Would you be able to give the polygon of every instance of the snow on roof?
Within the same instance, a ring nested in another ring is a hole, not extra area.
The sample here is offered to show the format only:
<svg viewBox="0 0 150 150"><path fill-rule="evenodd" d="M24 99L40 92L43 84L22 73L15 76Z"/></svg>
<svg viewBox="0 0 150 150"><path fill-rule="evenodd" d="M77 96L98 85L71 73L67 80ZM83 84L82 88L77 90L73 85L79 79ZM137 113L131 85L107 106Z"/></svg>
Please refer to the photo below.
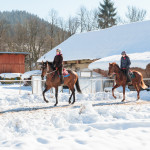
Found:
<svg viewBox="0 0 150 150"><path fill-rule="evenodd" d="M99 31L93 31L84 33L76 34L72 36L60 44L44 55L40 58L39 58L37 62L48 61L53 61L53 59L56 54L56 50L57 48L61 48L64 59L64 61L75 60L89 59L92 60L119 54L123 51L126 51L129 55L129 53L142 52L150 51L150 43L149 45L150 37L150 21L142 21L144 22L139 22L118 26L114 26L110 28L98 30Z"/></svg>
<svg viewBox="0 0 150 150"><path fill-rule="evenodd" d="M137 67L145 69L146 67L150 62L150 52L145 52L141 53L136 53L130 54L128 55L131 61L131 66L129 67ZM115 55L107 57L106 57L96 61L90 64L88 67L90 70L97 69L108 70L109 64L109 63L116 62L120 67L120 63L121 55Z"/></svg>
<svg viewBox="0 0 150 150"><path fill-rule="evenodd" d="M0 76L2 78L8 78L9 79L19 77L23 74L19 73L1 73Z"/></svg>
<svg viewBox="0 0 150 150"><path fill-rule="evenodd" d="M0 52L0 54L18 54L29 55L31 53L25 52Z"/></svg>
<svg viewBox="0 0 150 150"><path fill-rule="evenodd" d="M33 75L41 75L41 70L34 70L26 72L21 76L21 79L29 78Z"/></svg>

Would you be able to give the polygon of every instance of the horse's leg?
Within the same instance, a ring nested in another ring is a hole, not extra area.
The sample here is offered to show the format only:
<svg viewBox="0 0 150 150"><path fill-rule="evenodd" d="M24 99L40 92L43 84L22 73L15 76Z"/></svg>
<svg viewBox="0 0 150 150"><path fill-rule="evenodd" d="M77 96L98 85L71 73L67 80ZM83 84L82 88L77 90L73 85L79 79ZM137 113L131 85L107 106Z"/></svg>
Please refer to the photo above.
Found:
<svg viewBox="0 0 150 150"><path fill-rule="evenodd" d="M116 84L112 89L112 95L116 100L116 96L114 95L114 91L117 87L121 86Z"/></svg>
<svg viewBox="0 0 150 150"><path fill-rule="evenodd" d="M123 98L122 102L126 101L125 100L125 89L126 85L124 85L123 88Z"/></svg>
<svg viewBox="0 0 150 150"><path fill-rule="evenodd" d="M71 99L73 94L71 92L71 94L69 98L69 105L71 103Z"/></svg>
<svg viewBox="0 0 150 150"><path fill-rule="evenodd" d="M138 83L137 88L137 100L141 99L140 98L139 94L140 92L140 85Z"/></svg>
<svg viewBox="0 0 150 150"><path fill-rule="evenodd" d="M45 92L49 90L49 89L51 89L46 86L45 90L43 92L43 97L45 102L47 103L50 102L46 100L45 96Z"/></svg>
<svg viewBox="0 0 150 150"><path fill-rule="evenodd" d="M56 102L54 106L57 106L58 102L58 87L55 87L55 94Z"/></svg>
<svg viewBox="0 0 150 150"><path fill-rule="evenodd" d="M74 88L72 92L73 96L73 100L72 104L76 103L75 102L75 90Z"/></svg>
<svg viewBox="0 0 150 150"><path fill-rule="evenodd" d="M139 88L138 88L136 83L133 84L133 85L137 92L137 101L140 97L139 96L139 90L140 92Z"/></svg>
<svg viewBox="0 0 150 150"><path fill-rule="evenodd" d="M69 98L69 105L71 102L72 95L73 96L73 100L72 105L75 101L75 90L73 86L69 86L68 84L69 89L71 90L71 94Z"/></svg>

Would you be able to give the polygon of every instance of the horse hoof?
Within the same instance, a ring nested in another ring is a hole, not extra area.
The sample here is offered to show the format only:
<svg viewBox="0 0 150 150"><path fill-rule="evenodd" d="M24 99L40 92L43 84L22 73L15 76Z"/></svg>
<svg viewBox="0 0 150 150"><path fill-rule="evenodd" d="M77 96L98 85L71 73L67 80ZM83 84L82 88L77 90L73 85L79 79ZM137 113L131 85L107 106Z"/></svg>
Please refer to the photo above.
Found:
<svg viewBox="0 0 150 150"><path fill-rule="evenodd" d="M74 102L70 103L72 104L76 103Z"/></svg>
<svg viewBox="0 0 150 150"><path fill-rule="evenodd" d="M118 97L114 96L112 96L116 99Z"/></svg>
<svg viewBox="0 0 150 150"><path fill-rule="evenodd" d="M45 100L46 103L49 103L49 101Z"/></svg>
<svg viewBox="0 0 150 150"><path fill-rule="evenodd" d="M124 99L120 102L124 102L126 100Z"/></svg>
<svg viewBox="0 0 150 150"><path fill-rule="evenodd" d="M57 102L56 104L53 106L57 106Z"/></svg>

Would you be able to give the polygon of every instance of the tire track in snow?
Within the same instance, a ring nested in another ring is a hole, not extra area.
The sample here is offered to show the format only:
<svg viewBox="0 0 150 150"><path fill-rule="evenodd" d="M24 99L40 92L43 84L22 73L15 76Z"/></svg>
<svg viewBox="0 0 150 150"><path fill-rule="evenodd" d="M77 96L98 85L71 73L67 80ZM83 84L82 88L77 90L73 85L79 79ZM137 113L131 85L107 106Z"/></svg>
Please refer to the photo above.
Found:
<svg viewBox="0 0 150 150"><path fill-rule="evenodd" d="M25 112L29 112L41 110L50 110L48 111L55 110L66 109L71 108L73 109L80 108L82 104L82 102L76 102L76 103L72 105L64 104L57 106L41 106L43 105L37 106L27 106L15 108L10 108L10 109L8 108L5 110L0 111L0 115L8 113L14 113ZM93 107L97 107L101 106L99 107L105 106L120 105L139 105L150 104L150 102L148 101L128 101L124 102L105 102L107 103L103 102L97 102L92 104Z"/></svg>

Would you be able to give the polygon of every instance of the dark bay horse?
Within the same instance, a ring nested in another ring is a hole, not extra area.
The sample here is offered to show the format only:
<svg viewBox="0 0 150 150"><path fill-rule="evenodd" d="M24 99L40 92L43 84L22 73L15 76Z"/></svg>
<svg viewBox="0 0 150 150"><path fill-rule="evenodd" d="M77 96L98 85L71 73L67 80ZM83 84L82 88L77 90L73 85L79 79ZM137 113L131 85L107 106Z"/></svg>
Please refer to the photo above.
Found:
<svg viewBox="0 0 150 150"><path fill-rule="evenodd" d="M116 96L114 94L114 89L115 89L121 86L123 87L123 98L122 103L125 99L125 89L127 82L127 78L126 76L115 62L111 63L109 63L109 70L108 74L109 76L113 74L116 74L115 80L116 84L115 85L112 89L112 95L116 100ZM143 79L143 77L141 73L137 71L132 71L134 75L134 78L132 78L132 83L137 92L137 100L140 99L139 92L140 94L140 89L143 88L141 89L146 89L147 87L144 82Z"/></svg>
<svg viewBox="0 0 150 150"><path fill-rule="evenodd" d="M42 71L41 78L42 76L42 80L45 75L46 75L45 91L44 89L43 94L44 101L48 103L48 102L45 97L45 92L52 88L53 86L55 89L55 94L56 102L54 106L56 106L58 103L58 87L61 86L59 74L58 73L53 66L53 64L49 62L42 62L42 66L41 67ZM80 87L77 73L73 71L69 70L67 70L70 75L68 77L64 77L64 85L68 86L68 87L71 91L72 92L69 98L69 104L71 103L71 99L73 95L73 100L72 105L75 101L75 90L74 85L76 85L76 88L79 93L82 93Z"/></svg>

